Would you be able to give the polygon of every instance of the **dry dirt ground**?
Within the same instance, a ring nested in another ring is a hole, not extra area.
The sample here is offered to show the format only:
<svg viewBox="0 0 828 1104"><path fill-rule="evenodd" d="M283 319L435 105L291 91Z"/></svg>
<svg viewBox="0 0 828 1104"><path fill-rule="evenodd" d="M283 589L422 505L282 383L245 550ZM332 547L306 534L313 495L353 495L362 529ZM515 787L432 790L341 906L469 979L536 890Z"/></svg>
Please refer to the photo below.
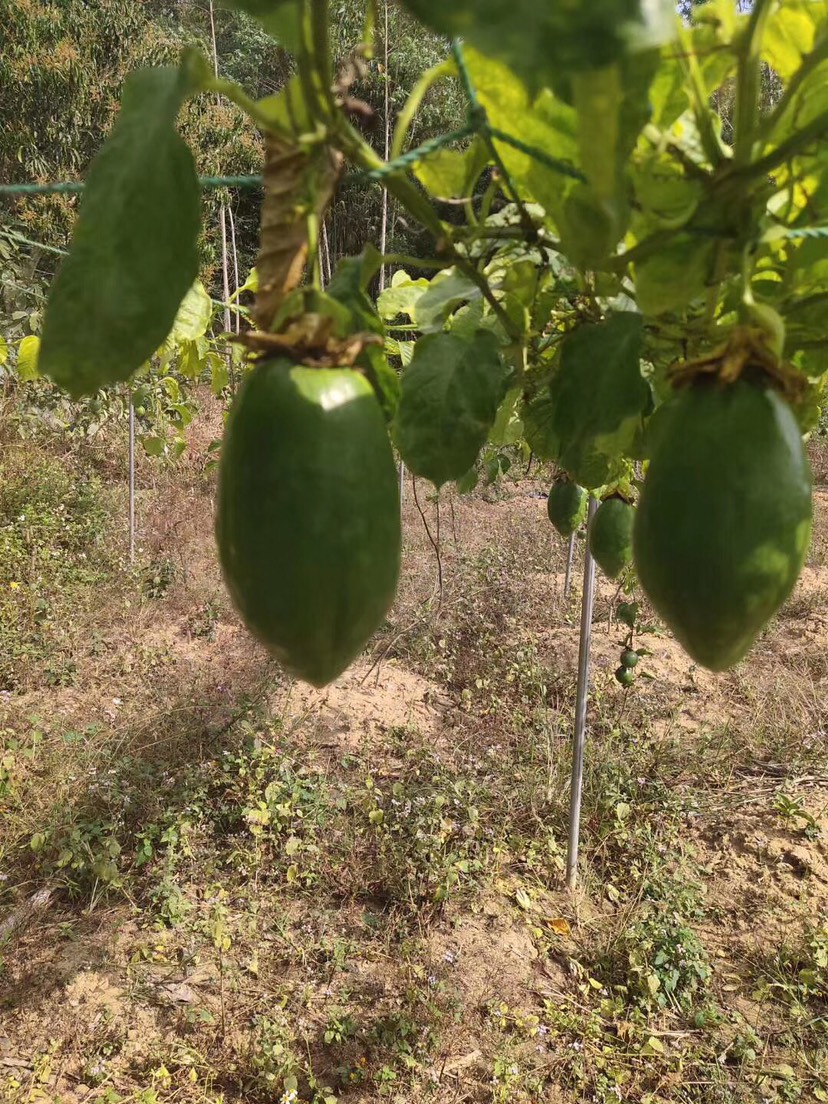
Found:
<svg viewBox="0 0 828 1104"><path fill-rule="evenodd" d="M564 887L570 733L573 715L582 544L572 596L563 598L565 550L545 518L545 476L509 480L463 500L406 483L404 577L397 604L366 655L332 687L318 692L288 681L240 627L222 590L211 541L212 489L195 442L190 459L175 471L142 470L142 550L135 568L113 559L104 581L76 582L77 603L47 640L49 680L24 656L0 706L0 1100L12 1102L313 1102L699 1102L828 1100L828 781L824 705L828 674L828 492L820 488L812 556L794 596L744 664L718 677L697 669L646 611L636 643L649 651L629 693L612 679L625 632L611 616L625 594L601 580L596 603L580 886L573 896ZM97 462L112 510L124 508L117 472Z"/></svg>

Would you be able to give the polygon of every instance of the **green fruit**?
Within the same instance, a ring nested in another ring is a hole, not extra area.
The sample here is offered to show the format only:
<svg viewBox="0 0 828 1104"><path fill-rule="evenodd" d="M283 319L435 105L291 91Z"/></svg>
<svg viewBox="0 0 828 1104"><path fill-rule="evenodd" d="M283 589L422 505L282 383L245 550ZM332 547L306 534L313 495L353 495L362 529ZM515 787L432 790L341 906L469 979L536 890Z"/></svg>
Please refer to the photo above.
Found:
<svg viewBox="0 0 828 1104"><path fill-rule="evenodd" d="M383 620L394 596L400 567L400 512L396 469L381 410L365 377L350 369L311 369L276 360L259 364L244 383L232 410L221 452L216 529L221 564L230 593L245 622L291 673L319 687L331 682L358 655Z"/></svg>
<svg viewBox="0 0 828 1104"><path fill-rule="evenodd" d="M705 382L676 393L663 408L637 515L634 536L635 560L640 581L650 600L692 658L709 669L721 672L741 659L793 588L807 553L811 526L811 474L801 436L791 409L774 390L741 381L727 387Z"/></svg>
<svg viewBox="0 0 828 1104"><path fill-rule="evenodd" d="M637 652L628 648L621 653L621 663L624 668L629 669L635 668L639 662L640 658Z"/></svg>
<svg viewBox="0 0 828 1104"><path fill-rule="evenodd" d="M635 676L632 670L624 666L619 666L615 672L615 678L620 684L626 688L632 686L635 680Z"/></svg>
<svg viewBox="0 0 828 1104"><path fill-rule="evenodd" d="M550 521L562 537L569 538L583 523L586 516L588 501L588 494L584 489L568 479L555 482L549 492L547 503L547 512Z"/></svg>
<svg viewBox="0 0 828 1104"><path fill-rule="evenodd" d="M590 527L589 540L589 548L595 560L604 573L611 579L616 579L632 559L632 533L635 510L630 504L617 496L605 500L596 511Z"/></svg>

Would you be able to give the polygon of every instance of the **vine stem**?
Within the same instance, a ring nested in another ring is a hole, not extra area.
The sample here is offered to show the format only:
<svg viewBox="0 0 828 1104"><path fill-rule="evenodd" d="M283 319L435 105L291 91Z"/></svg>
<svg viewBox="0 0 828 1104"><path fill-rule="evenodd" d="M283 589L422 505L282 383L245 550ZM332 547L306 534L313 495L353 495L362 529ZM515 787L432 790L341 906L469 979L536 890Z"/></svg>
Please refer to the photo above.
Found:
<svg viewBox="0 0 828 1104"><path fill-rule="evenodd" d="M405 268L413 267L428 270L441 270L446 266L444 261L431 258L419 258L407 254L397 253L391 253L389 254L383 254L383 262L387 265L396 265Z"/></svg>
<svg viewBox="0 0 828 1104"><path fill-rule="evenodd" d="M771 10L772 0L754 0L753 5L743 37L739 44L733 153L735 165L749 164L752 160L757 133L757 118L759 110L759 97L761 78L761 48L763 35Z"/></svg>
<svg viewBox="0 0 828 1104"><path fill-rule="evenodd" d="M506 189L518 209L520 217L526 236L530 238L536 233L536 229L509 171L494 142L493 133L489 125L486 113L480 102L463 54L462 40L455 39L452 44L452 51L462 85L468 101L469 122L478 126L489 154L502 178Z"/></svg>
<svg viewBox="0 0 828 1104"><path fill-rule="evenodd" d="M418 219L437 238L438 250L447 263L452 263L477 286L497 317L510 340L521 341L523 335L498 300L484 275L469 261L457 251L448 227L444 226L431 205L410 181L399 175L385 177L382 183L414 217ZM381 167L384 163L343 118L338 121L338 136L342 152L361 167L370 170Z"/></svg>
<svg viewBox="0 0 828 1104"><path fill-rule="evenodd" d="M449 61L443 61L426 71L418 80L398 116L391 146L390 156L393 161L402 154L406 139L414 120L423 100L433 85L439 80L453 75L454 67Z"/></svg>
<svg viewBox="0 0 828 1104"><path fill-rule="evenodd" d="M411 481L414 501L429 540L435 553L437 569L437 580L438 610L442 604L443 596L443 574L439 527L440 520L439 503L439 491L437 501L437 535L436 540L432 533L425 515L420 503L417 488L416 477L411 472ZM406 471L403 465L402 472Z"/></svg>
<svg viewBox="0 0 828 1104"><path fill-rule="evenodd" d="M310 0L310 4L304 7L301 22L300 47L297 55L298 73L305 102L312 116L326 124L330 123L334 108L331 81L324 78L330 71L327 23L328 17L327 0Z"/></svg>
<svg viewBox="0 0 828 1104"><path fill-rule="evenodd" d="M517 343L522 342L523 334L500 303L484 275L456 249L449 227L443 224L430 202L411 181L398 173L384 177L381 184L436 238L438 255L453 264L477 286L492 309L510 340ZM323 51L328 54L327 20L328 16L327 0L310 0L311 8L310 28L306 17L303 47L299 57L299 70L303 89L309 108L317 104L315 75L326 72L330 65L329 55L323 59L319 56ZM359 167L370 172L383 169L385 163L335 106L331 84L327 84L320 92L325 104L318 116L328 129L329 137L348 158Z"/></svg>
<svg viewBox="0 0 828 1104"><path fill-rule="evenodd" d="M201 83L203 91L214 92L225 97L246 113L253 122L264 130L273 130L273 124L269 119L266 112L262 111L258 103L246 94L242 88L234 82L215 75L205 76Z"/></svg>
<svg viewBox="0 0 828 1104"><path fill-rule="evenodd" d="M689 39L689 31L685 28L682 33L683 51L682 55L683 67L688 78L692 95L693 107L703 147L710 163L714 168L722 161L722 151L719 138L712 123L712 116L699 63Z"/></svg>
<svg viewBox="0 0 828 1104"><path fill-rule="evenodd" d="M780 166L805 150L810 143L823 136L828 129L828 111L824 111L816 116L806 125L764 156L747 164L733 168L731 175L736 178L745 179L753 179L768 175Z"/></svg>

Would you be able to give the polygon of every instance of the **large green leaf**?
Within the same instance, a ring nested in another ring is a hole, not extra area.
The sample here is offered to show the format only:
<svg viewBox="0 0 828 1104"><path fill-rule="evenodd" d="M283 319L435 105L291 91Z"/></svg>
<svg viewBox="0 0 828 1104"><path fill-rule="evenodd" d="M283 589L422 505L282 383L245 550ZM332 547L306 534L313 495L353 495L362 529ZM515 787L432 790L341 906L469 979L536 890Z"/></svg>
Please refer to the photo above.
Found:
<svg viewBox="0 0 828 1104"><path fill-rule="evenodd" d="M197 280L188 290L180 305L171 330L165 342L173 346L182 344L187 341L195 341L206 333L212 317L213 302L201 282Z"/></svg>
<svg viewBox="0 0 828 1104"><path fill-rule="evenodd" d="M404 270L398 270L392 277L391 285L381 292L377 300L377 307L381 318L389 322L404 314L413 319L417 304L430 286L429 280L423 277L412 279Z"/></svg>
<svg viewBox="0 0 828 1104"><path fill-rule="evenodd" d="M17 374L19 379L24 382L36 379L41 374L40 357L41 341L37 336L31 335L21 339L18 347L17 366Z"/></svg>
<svg viewBox="0 0 828 1104"><path fill-rule="evenodd" d="M519 388L513 388L507 393L498 410L497 415L489 435L489 442L497 447L503 447L515 444L520 440L524 432L524 428L519 412L521 393Z"/></svg>
<svg viewBox="0 0 828 1104"><path fill-rule="evenodd" d="M509 65L533 91L556 84L564 74L607 66L629 53L662 45L674 35L676 26L675 8L668 0L538 0L403 0L405 6L424 23L439 33L452 37L461 36L482 52Z"/></svg>
<svg viewBox="0 0 828 1104"><path fill-rule="evenodd" d="M505 387L505 371L497 340L491 332L481 331L470 341L444 333L426 335L417 343L411 364L403 376L400 403L395 424L395 437L403 460L413 473L429 479L439 487L447 481L460 478L471 468L495 420Z"/></svg>
<svg viewBox="0 0 828 1104"><path fill-rule="evenodd" d="M814 48L820 18L824 19L826 13L823 5L815 4L813 0L786 0L769 17L763 41L765 57L782 80L787 82L799 67L803 60Z"/></svg>
<svg viewBox="0 0 828 1104"><path fill-rule="evenodd" d="M124 85L121 111L109 138L91 166L69 256L63 261L52 287L45 316L40 369L75 397L92 393L108 383L127 379L165 341L180 306L198 271L197 242L200 224L200 189L191 152L174 128L178 111L192 90L188 77L173 67L135 71Z"/></svg>
<svg viewBox="0 0 828 1104"><path fill-rule="evenodd" d="M488 151L483 141L478 137L467 150L442 149L424 159L414 167L415 174L423 185L435 198L447 200L467 197L472 194L474 187L488 160Z"/></svg>
<svg viewBox="0 0 828 1104"><path fill-rule="evenodd" d="M465 52L466 62L479 97L492 126L515 135L522 143L562 162L578 164L579 152L576 111L548 91L543 91L533 100L525 86L505 64L468 48ZM552 215L560 210L565 197L574 182L548 166L531 154L502 142L495 143L505 166L524 197L530 196Z"/></svg>
<svg viewBox="0 0 828 1104"><path fill-rule="evenodd" d="M547 391L540 394L524 412L530 443L539 455L554 459L581 485L594 488L608 480L633 442L642 419L651 407L651 392L641 373L640 362L643 339L643 318L634 312L618 312L601 323L583 325L569 335L562 344L560 363Z"/></svg>
<svg viewBox="0 0 828 1104"><path fill-rule="evenodd" d="M327 295L349 311L349 333L361 332L375 334L385 339L385 327L367 290L370 283L382 263L381 254L370 244L360 256L341 259L327 290ZM400 391L399 376L388 362L384 345L368 345L357 360L357 364L365 369L366 375L377 395L387 420L391 419L396 411Z"/></svg>
<svg viewBox="0 0 828 1104"><path fill-rule="evenodd" d="M431 281L424 293L413 306L412 319L421 330L442 329L444 321L452 309L460 304L472 302L481 298L482 292L474 282L455 268L451 267L438 273Z"/></svg>
<svg viewBox="0 0 828 1104"><path fill-rule="evenodd" d="M690 232L681 234L656 249L645 259L635 265L636 300L640 309L647 315L656 315L681 309L703 294L710 280L717 249L715 239Z"/></svg>
<svg viewBox="0 0 828 1104"><path fill-rule="evenodd" d="M381 256L373 246L368 246L360 256L342 258L327 289L327 294L348 309L351 315L351 332L366 331L384 335L385 327L367 290L374 276L381 265Z"/></svg>

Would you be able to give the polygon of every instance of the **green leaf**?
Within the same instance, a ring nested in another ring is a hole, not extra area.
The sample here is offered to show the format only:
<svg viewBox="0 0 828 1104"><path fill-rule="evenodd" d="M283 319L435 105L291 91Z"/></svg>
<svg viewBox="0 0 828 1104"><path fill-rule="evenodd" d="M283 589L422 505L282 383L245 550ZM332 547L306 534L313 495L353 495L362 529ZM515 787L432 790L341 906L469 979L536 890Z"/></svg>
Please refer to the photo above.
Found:
<svg viewBox="0 0 828 1104"><path fill-rule="evenodd" d="M805 58L814 48L820 14L824 15L811 0L786 0L769 17L763 40L765 58L783 81L788 82Z"/></svg>
<svg viewBox="0 0 828 1104"><path fill-rule="evenodd" d="M403 460L414 474L429 479L439 487L447 481L461 478L473 465L495 419L505 386L505 371L497 339L490 332L480 331L471 342L443 332L425 336L417 343L411 365L403 376L400 402L395 425L395 437Z"/></svg>
<svg viewBox="0 0 828 1104"><path fill-rule="evenodd" d="M0 368L7 363L9 356L9 347L4 337L0 334Z"/></svg>
<svg viewBox="0 0 828 1104"><path fill-rule="evenodd" d="M685 224L692 218L702 197L702 186L699 181L690 179L674 158L659 150L651 150L636 157L631 174L637 202L646 218L648 229L677 229Z"/></svg>
<svg viewBox="0 0 828 1104"><path fill-rule="evenodd" d="M492 485L498 478L500 474L500 467L499 458L495 456L488 459L484 466L484 482L486 486Z"/></svg>
<svg viewBox="0 0 828 1104"><path fill-rule="evenodd" d="M301 26L302 6L300 0L219 0L219 6L226 9L239 10L257 19L268 34L292 53L297 53L301 42Z"/></svg>
<svg viewBox="0 0 828 1104"><path fill-rule="evenodd" d="M103 385L126 379L161 345L173 325L179 307L198 271L197 242L200 224L200 190L192 154L175 129L176 115L192 88L180 70L168 67L135 71L125 82L120 112L110 137L91 165L69 256L64 260L53 283L44 322L41 370L75 397L96 392Z"/></svg>
<svg viewBox="0 0 828 1104"><path fill-rule="evenodd" d="M387 338L385 344L386 354L389 356L395 356L400 358L402 368L407 368L410 364L413 357L416 342L403 340L399 341L393 338Z"/></svg>
<svg viewBox="0 0 828 1104"><path fill-rule="evenodd" d="M654 315L681 309L703 294L709 283L717 249L717 243L714 238L692 233L683 233L657 248L649 257L635 264L635 279L636 301L643 314Z"/></svg>
<svg viewBox="0 0 828 1104"><path fill-rule="evenodd" d="M576 113L572 107L564 103L549 91L543 91L533 100L526 88L508 67L471 49L466 49L466 62L480 101L492 125L503 131L513 133L524 143L561 161L575 165L579 157ZM574 182L551 169L529 154L497 140L495 145L509 173L522 192L527 192L552 215L560 210L564 199Z"/></svg>
<svg viewBox="0 0 828 1104"><path fill-rule="evenodd" d="M398 316L403 315L413 318L416 304L429 287L429 281L425 278L412 279L403 270L399 270L393 274L390 287L381 292L377 300L377 307L381 317L389 322L395 320Z"/></svg>
<svg viewBox="0 0 828 1104"><path fill-rule="evenodd" d="M479 477L476 468L473 467L456 481L456 488L458 493L462 495L468 494L475 489L479 481Z"/></svg>
<svg viewBox="0 0 828 1104"><path fill-rule="evenodd" d="M204 338L193 340L182 343L181 353L179 361L179 371L186 377L193 380L198 380L206 364L207 352L207 344Z"/></svg>
<svg viewBox="0 0 828 1104"><path fill-rule="evenodd" d="M458 199L471 196L475 185L488 161L488 151L481 138L476 138L466 151L446 149L439 150L416 165L413 172L431 195L439 199Z"/></svg>
<svg viewBox="0 0 828 1104"><path fill-rule="evenodd" d="M298 137L314 129L313 117L303 93L302 83L298 75L294 75L284 86L281 91L258 101L257 106L259 113L274 130L289 136Z"/></svg>
<svg viewBox="0 0 828 1104"><path fill-rule="evenodd" d="M381 254L372 246L368 246L360 256L342 259L327 289L327 297L346 314L346 334L362 333L375 334L383 339L383 346L367 345L357 359L357 365L363 368L389 421L395 414L399 398L400 385L398 373L389 365L385 352L385 326L367 290L369 285L382 263Z"/></svg>
<svg viewBox="0 0 828 1104"><path fill-rule="evenodd" d="M30 335L21 340L18 347L17 366L17 374L19 379L24 382L36 379L41 375L39 363L40 358L41 340L36 336Z"/></svg>
<svg viewBox="0 0 828 1104"><path fill-rule="evenodd" d="M559 366L544 397L543 416L544 441L529 440L539 455L556 459L575 481L588 488L594 488L608 481L620 466L620 461L633 442L644 415L652 405L651 392L641 373L640 362L643 340L643 318L633 312L618 312L601 323L584 325L573 331L563 342ZM533 411L536 425L538 411Z"/></svg>
<svg viewBox="0 0 828 1104"><path fill-rule="evenodd" d="M205 334L212 317L212 301L201 282L197 280L188 290L180 305L171 330L164 344L180 345L187 341L194 341Z"/></svg>
<svg viewBox="0 0 828 1104"><path fill-rule="evenodd" d="M566 4L555 0L438 0L403 0L404 6L434 31L449 37L461 37L483 53L504 62L520 76L531 90L554 86L564 74L607 66L631 52L658 47L674 37L677 27L675 9L670 0L567 0Z"/></svg>
<svg viewBox="0 0 828 1104"><path fill-rule="evenodd" d="M149 435L142 438L141 442L144 449L148 455L156 457L162 456L165 451L165 441L159 436Z"/></svg>
<svg viewBox="0 0 828 1104"><path fill-rule="evenodd" d="M358 361L365 367L366 377L374 389L387 421L391 421L396 413L399 402L401 388L399 375L389 364L383 349L375 346L368 346Z"/></svg>
<svg viewBox="0 0 828 1104"><path fill-rule="evenodd" d="M423 331L443 328L443 324L450 311L459 304L472 302L483 297L480 288L470 279L454 267L452 267L438 273L412 307L412 318L416 325Z"/></svg>
<svg viewBox="0 0 828 1104"><path fill-rule="evenodd" d="M618 621L626 625L631 629L635 629L637 621L639 609L639 605L636 601L631 603L620 603L616 609L616 617Z"/></svg>
<svg viewBox="0 0 828 1104"><path fill-rule="evenodd" d="M559 228L563 250L575 265L584 270L599 268L614 250L621 234L621 228L617 210L612 202L600 199L587 186L576 184L568 195L561 212L556 218Z"/></svg>
<svg viewBox="0 0 828 1104"><path fill-rule="evenodd" d="M208 357L211 373L211 391L214 396L220 396L229 383L229 373L226 359L215 353L209 353Z"/></svg>
<svg viewBox="0 0 828 1104"><path fill-rule="evenodd" d="M519 388L514 388L509 391L498 409L496 418L489 435L489 442L497 447L502 447L514 444L523 436L524 428L518 409L521 397L521 392Z"/></svg>
<svg viewBox="0 0 828 1104"><path fill-rule="evenodd" d="M364 331L384 335L385 327L367 290L368 286L381 265L381 256L375 248L369 247L360 256L343 258L339 263L327 290L327 294L350 311L350 332Z"/></svg>

